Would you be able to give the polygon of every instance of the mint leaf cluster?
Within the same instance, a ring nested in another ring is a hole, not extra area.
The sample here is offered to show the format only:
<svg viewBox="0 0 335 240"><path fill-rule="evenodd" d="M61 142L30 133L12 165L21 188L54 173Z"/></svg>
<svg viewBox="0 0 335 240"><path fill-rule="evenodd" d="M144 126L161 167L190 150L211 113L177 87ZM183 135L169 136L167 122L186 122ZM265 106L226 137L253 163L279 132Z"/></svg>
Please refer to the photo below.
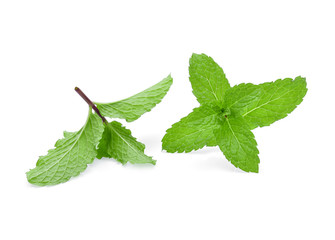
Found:
<svg viewBox="0 0 335 240"><path fill-rule="evenodd" d="M41 186L59 184L67 181L72 177L77 176L87 168L87 164L91 164L95 158L101 159L102 157L113 158L123 164L129 163L136 164L148 163L153 164L157 162L144 153L145 145L139 142L132 136L130 131L120 123L116 121L108 122L104 117L124 119L129 122L136 120L143 114L151 110L155 105L159 103L169 90L173 80L170 74L167 78L140 93L126 99L120 101L109 103L97 103L93 104L85 95L84 98L90 104L87 120L83 127L78 132L64 132L64 138L57 141L54 149L49 150L48 154L39 158L34 169L32 169L26 173L27 178L30 183ZM92 107L97 109L98 114L92 112Z"/></svg>
<svg viewBox="0 0 335 240"><path fill-rule="evenodd" d="M285 117L295 109L297 105L301 103L307 91L305 78L299 76L294 79L288 78L278 80L257 85L249 83L244 83L231 87L221 67L210 57L204 54L193 54L190 59L189 72L190 76L189 79L193 89L193 93L200 104L200 107L194 108L192 112L168 129L162 140L162 147L168 152L189 152L193 150L201 149L205 146L211 147L218 146L228 160L236 167L248 172L259 172L259 161L257 143L251 130L258 127L268 126L276 121Z"/></svg>

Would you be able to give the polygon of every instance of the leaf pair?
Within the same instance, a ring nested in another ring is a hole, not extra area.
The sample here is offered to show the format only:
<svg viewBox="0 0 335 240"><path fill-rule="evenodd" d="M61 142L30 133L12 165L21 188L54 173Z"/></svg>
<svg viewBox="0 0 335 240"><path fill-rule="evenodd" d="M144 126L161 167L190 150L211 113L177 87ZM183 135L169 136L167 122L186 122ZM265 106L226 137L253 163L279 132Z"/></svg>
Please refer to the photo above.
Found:
<svg viewBox="0 0 335 240"><path fill-rule="evenodd" d="M259 159L257 145L253 134L251 130L257 127L267 126L280 119L285 117L296 108L297 105L301 103L307 91L305 78L297 77L293 80L289 78L273 82L269 82L258 85L248 84L241 84L231 87L221 67L215 63L213 59L203 54L193 54L191 58L189 67L190 79L194 94L201 106L196 108L187 116L183 118L166 131L166 135L162 138L162 147L168 152L188 152L202 148L205 146L219 146L221 150L229 161L235 166L247 172L258 172Z"/></svg>
<svg viewBox="0 0 335 240"><path fill-rule="evenodd" d="M83 127L77 132L64 132L64 138L57 141L54 149L49 150L47 155L40 157L36 164L35 168L26 173L28 181L33 184L42 186L47 185L53 185L68 181L70 178L78 175L85 170L88 164L92 163L95 158L101 159L102 157L113 158L125 165L128 162L135 164L138 163L148 163L155 164L156 161L144 154L145 145L139 142L132 136L130 131L116 121L110 123L102 121L98 115L92 112L92 107L90 107L87 120ZM95 103L102 116L124 119L128 122L136 120L143 114L151 110L155 105L159 103L169 90L173 80L170 75L160 82L144 91L129 98L119 101L111 103Z"/></svg>

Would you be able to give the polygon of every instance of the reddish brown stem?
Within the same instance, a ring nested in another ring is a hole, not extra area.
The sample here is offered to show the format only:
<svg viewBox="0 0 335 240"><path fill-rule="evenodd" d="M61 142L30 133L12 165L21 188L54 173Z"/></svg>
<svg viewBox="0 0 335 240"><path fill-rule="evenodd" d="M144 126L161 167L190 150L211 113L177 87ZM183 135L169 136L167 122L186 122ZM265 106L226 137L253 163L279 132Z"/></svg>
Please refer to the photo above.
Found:
<svg viewBox="0 0 335 240"><path fill-rule="evenodd" d="M106 117L102 116L99 110L91 100L77 87L75 87L75 90L87 103L97 114L102 120L103 122L107 124L109 122L104 118Z"/></svg>

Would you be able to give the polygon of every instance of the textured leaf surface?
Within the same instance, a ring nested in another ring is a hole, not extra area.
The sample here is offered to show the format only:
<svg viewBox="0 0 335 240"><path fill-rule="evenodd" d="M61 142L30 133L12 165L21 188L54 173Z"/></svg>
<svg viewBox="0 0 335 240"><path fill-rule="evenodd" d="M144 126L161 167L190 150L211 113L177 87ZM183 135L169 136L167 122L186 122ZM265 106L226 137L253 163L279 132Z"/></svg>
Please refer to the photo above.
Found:
<svg viewBox="0 0 335 240"><path fill-rule="evenodd" d="M249 124L251 129L258 127L268 126L274 122L285 117L295 109L297 105L301 103L307 91L305 78L298 77L293 80L291 78L287 78L283 80L279 80L272 82L265 83L258 85L262 90L262 94L259 98L257 104L242 115Z"/></svg>
<svg viewBox="0 0 335 240"><path fill-rule="evenodd" d="M221 150L229 161L235 166L247 172L258 172L258 165L260 161L258 155L257 143L256 142L254 136L249 127L245 121L241 116L235 116L233 117L223 118L223 122L221 128L214 132L219 146Z"/></svg>
<svg viewBox="0 0 335 240"><path fill-rule="evenodd" d="M172 77L170 75L153 86L133 96L126 99L115 102L109 103L95 103L102 114L104 116L112 118L117 118L124 119L129 122L133 121L139 118L143 114L150 111L155 105L161 102L161 101L168 91L173 81Z"/></svg>
<svg viewBox="0 0 335 240"><path fill-rule="evenodd" d="M237 85L227 90L226 94L225 95L224 108L230 109L230 111L236 114L243 114L255 108L262 93L262 91L259 87L259 86L249 83L247 84L243 83L238 85Z"/></svg>
<svg viewBox="0 0 335 240"><path fill-rule="evenodd" d="M135 164L149 163L153 164L157 163L152 158L144 154L145 145L139 142L131 135L131 131L122 126L120 122L114 121L106 126L101 140L98 146L98 158L106 157L115 159L125 165L128 162Z"/></svg>
<svg viewBox="0 0 335 240"><path fill-rule="evenodd" d="M87 165L93 162L97 154L96 147L101 137L104 127L101 119L96 114L92 114L90 110L88 118L84 126L78 132L64 132L64 138L57 141L55 145L56 148L49 150L47 155L40 157L35 168L26 173L28 181L33 184L42 186L47 185L53 185L68 181L72 177L76 176L86 169Z"/></svg>
<svg viewBox="0 0 335 240"><path fill-rule="evenodd" d="M162 138L162 147L168 152L188 152L199 149L205 146L216 146L216 140L214 135L213 130L219 127L219 117L218 117L220 113L219 109L210 107L211 106L203 105L197 108L196 108L187 116L183 118L178 122L172 125L172 127L166 131L166 135Z"/></svg>
<svg viewBox="0 0 335 240"><path fill-rule="evenodd" d="M294 80L288 78L258 85L248 84L240 84L231 88L227 79L221 68L215 63L213 59L203 54L193 54L190 60L189 71L193 92L201 106L175 124L168 130L162 140L162 147L169 152L188 152L199 149L205 146L213 146L218 145L226 157L232 164L241 169L248 172L258 172L259 159L257 145L253 134L250 129L256 128L258 126L267 126L276 121L287 116L291 112L300 104L307 91L305 78L298 77Z"/></svg>
<svg viewBox="0 0 335 240"><path fill-rule="evenodd" d="M190 60L189 70L190 78L189 78L193 89L193 93L197 99L200 104L216 104L220 106L222 105L224 98L225 91L230 88L229 83L221 67L210 57L204 54L193 54Z"/></svg>

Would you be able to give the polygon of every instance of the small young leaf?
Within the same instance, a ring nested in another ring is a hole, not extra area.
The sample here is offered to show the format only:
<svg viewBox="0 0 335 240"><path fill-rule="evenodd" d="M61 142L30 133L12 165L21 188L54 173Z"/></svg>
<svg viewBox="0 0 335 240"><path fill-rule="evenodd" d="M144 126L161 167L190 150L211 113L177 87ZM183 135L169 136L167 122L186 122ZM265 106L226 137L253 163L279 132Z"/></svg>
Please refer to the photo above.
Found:
<svg viewBox="0 0 335 240"><path fill-rule="evenodd" d="M168 91L173 81L171 75L170 75L155 85L131 97L116 102L108 103L95 103L100 111L102 115L112 118L117 118L124 119L128 122L131 122L137 119L143 114L150 111L156 105L161 102L161 101Z"/></svg>
<svg viewBox="0 0 335 240"><path fill-rule="evenodd" d="M243 170L247 172L258 172L258 165L260 161L258 155L257 144L253 134L249 128L248 124L245 121L241 116L235 116L231 117L227 117L223 118L223 122L222 126L218 130L214 131L218 145L226 157L234 166Z"/></svg>
<svg viewBox="0 0 335 240"><path fill-rule="evenodd" d="M220 109L211 107L207 105L203 105L197 108L196 108L187 116L183 118L178 122L172 125L172 127L165 132L167 132L162 141L162 147L168 152L188 152L202 148L205 146L216 146L216 140L214 135L213 130L219 127L220 119L219 120Z"/></svg>
<svg viewBox="0 0 335 240"><path fill-rule="evenodd" d="M230 87L229 83L221 67L210 57L204 54L193 54L190 59L189 72L190 76L189 78L193 89L193 93L197 99L200 104L215 104L221 106L223 102L225 93Z"/></svg>
<svg viewBox="0 0 335 240"><path fill-rule="evenodd" d="M133 164L138 164L148 163L156 165L154 164L157 162L150 157L144 154L145 145L139 142L131 135L131 131L122 126L120 122L114 121L107 124L104 131L102 138L98 146L98 158L106 157L115 159L123 164L129 162Z"/></svg>
<svg viewBox="0 0 335 240"><path fill-rule="evenodd" d="M256 105L252 108L251 108L246 112L242 114L244 118L248 123L250 125L250 129L253 129L259 126L260 127L268 126L274 122L281 119L285 117L295 109L302 101L307 92L306 83L306 79L299 76L292 80L291 78L287 78L283 80L278 80L274 82L269 82L258 85L259 88L262 89L262 94L259 99Z"/></svg>
<svg viewBox="0 0 335 240"><path fill-rule="evenodd" d="M88 164L92 163L97 154L96 147L101 137L104 127L101 118L95 114L91 114L91 108L87 120L83 127L78 132L64 132L64 138L57 141L55 145L56 148L49 150L47 155L40 157L35 168L26 173L28 181L33 184L42 186L47 185L53 185L68 181L70 178L78 175L85 170Z"/></svg>

